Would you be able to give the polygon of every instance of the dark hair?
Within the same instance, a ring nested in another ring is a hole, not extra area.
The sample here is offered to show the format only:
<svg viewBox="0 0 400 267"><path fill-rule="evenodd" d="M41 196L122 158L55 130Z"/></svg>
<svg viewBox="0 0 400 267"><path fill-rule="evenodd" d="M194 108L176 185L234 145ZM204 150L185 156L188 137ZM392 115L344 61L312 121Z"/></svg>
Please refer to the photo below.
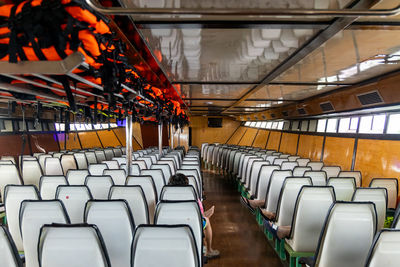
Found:
<svg viewBox="0 0 400 267"><path fill-rule="evenodd" d="M188 185L189 183L188 179L184 174L178 173L174 175L170 178L168 185Z"/></svg>

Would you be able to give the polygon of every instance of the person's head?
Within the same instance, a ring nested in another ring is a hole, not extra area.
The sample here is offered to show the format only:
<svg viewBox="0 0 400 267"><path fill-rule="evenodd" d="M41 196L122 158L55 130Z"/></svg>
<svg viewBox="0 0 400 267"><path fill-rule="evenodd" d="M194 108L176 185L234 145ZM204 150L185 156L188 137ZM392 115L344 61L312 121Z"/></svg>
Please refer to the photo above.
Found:
<svg viewBox="0 0 400 267"><path fill-rule="evenodd" d="M183 174L179 173L174 175L170 178L168 185L188 185L189 183L188 178Z"/></svg>

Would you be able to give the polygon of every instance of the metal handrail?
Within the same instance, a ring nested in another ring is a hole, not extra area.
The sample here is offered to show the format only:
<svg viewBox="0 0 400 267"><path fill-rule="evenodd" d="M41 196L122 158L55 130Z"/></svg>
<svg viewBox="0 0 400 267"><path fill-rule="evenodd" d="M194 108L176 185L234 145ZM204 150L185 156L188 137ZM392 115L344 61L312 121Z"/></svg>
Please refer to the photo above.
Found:
<svg viewBox="0 0 400 267"><path fill-rule="evenodd" d="M106 15L207 15L230 16L325 16L346 17L350 16L365 17L383 17L394 16L400 14L400 5L390 9L371 9L366 10L340 9L264 9L260 8L254 9L220 9L216 8L210 9L176 8L134 8L112 7L105 7L96 3L92 0L85 0L88 5L96 11Z"/></svg>

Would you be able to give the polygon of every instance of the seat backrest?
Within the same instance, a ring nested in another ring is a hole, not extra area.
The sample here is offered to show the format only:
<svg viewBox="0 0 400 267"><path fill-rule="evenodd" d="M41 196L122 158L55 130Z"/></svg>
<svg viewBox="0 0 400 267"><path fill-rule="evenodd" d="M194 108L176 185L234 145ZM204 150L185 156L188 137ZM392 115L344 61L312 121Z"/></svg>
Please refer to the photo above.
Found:
<svg viewBox="0 0 400 267"><path fill-rule="evenodd" d="M329 186L333 186L335 190L336 200L339 201L351 201L353 195L356 188L355 182L355 178L347 178L343 177L341 178L335 177L333 177L328 179L327 185Z"/></svg>
<svg viewBox="0 0 400 267"><path fill-rule="evenodd" d="M138 158L137 159L137 160L144 161L146 165L146 169L150 169L152 164L153 164L151 158L149 157L140 157Z"/></svg>
<svg viewBox="0 0 400 267"><path fill-rule="evenodd" d="M244 183L246 188L250 187L249 186L251 173L254 166L254 163L258 161L262 160L262 158L256 157L252 158L250 158L247 164L247 166L246 171L242 177L241 182L243 182Z"/></svg>
<svg viewBox="0 0 400 267"><path fill-rule="evenodd" d="M61 158L61 164L63 169L64 175L66 175L68 170L73 169L78 169L78 166L75 158L73 154L63 154Z"/></svg>
<svg viewBox="0 0 400 267"><path fill-rule="evenodd" d="M115 157L122 157L123 154L121 148L113 148L114 156Z"/></svg>
<svg viewBox="0 0 400 267"><path fill-rule="evenodd" d="M312 186L311 178L297 177L287 177L284 182L279 196L277 208L275 221L278 226L284 226L291 225L295 206L297 197L303 185L304 186Z"/></svg>
<svg viewBox="0 0 400 267"><path fill-rule="evenodd" d="M96 176L88 175L85 180L85 184L89 189L92 195L93 199L97 200L98 199L108 199L109 192L110 188L114 185L111 176Z"/></svg>
<svg viewBox="0 0 400 267"><path fill-rule="evenodd" d="M147 169L147 166L145 161L143 160L132 160L132 164L137 164L140 168L140 170Z"/></svg>
<svg viewBox="0 0 400 267"><path fill-rule="evenodd" d="M21 204L23 200L39 200L39 193L36 187L32 185L7 185L5 189L5 208L7 220L8 228L13 239L17 247L18 251L23 251L23 247L21 235L20 228L19 212Z"/></svg>
<svg viewBox="0 0 400 267"><path fill-rule="evenodd" d="M37 186L39 186L39 182L40 178L42 175L42 170L38 161L36 160L27 160L23 162L22 178L25 185L29 185L31 184Z"/></svg>
<svg viewBox="0 0 400 267"><path fill-rule="evenodd" d="M68 185L68 183L65 177L63 176L42 176L40 179L40 184L39 189L41 197L41 199L46 200L55 199L56 197L56 191L58 186L61 185Z"/></svg>
<svg viewBox="0 0 400 267"><path fill-rule="evenodd" d="M83 153L85 154L88 164L97 164L98 162L97 163L97 158L95 154L96 153L92 151L88 151Z"/></svg>
<svg viewBox="0 0 400 267"><path fill-rule="evenodd" d="M288 159L290 162L296 162L298 158L299 160L300 158L300 156L289 156Z"/></svg>
<svg viewBox="0 0 400 267"><path fill-rule="evenodd" d="M164 158L160 159L157 163L158 164L168 164L170 168L172 176L173 175L176 173L176 169L177 169L175 165L175 161L173 159Z"/></svg>
<svg viewBox="0 0 400 267"><path fill-rule="evenodd" d="M265 199L266 195L270 182L271 177L273 172L279 170L280 170L280 166L274 165L268 165L266 166L262 166L258 177L258 181L255 194L255 199Z"/></svg>
<svg viewBox="0 0 400 267"><path fill-rule="evenodd" d="M280 157L278 158L287 159L290 157L290 154L282 154L278 156Z"/></svg>
<svg viewBox="0 0 400 267"><path fill-rule="evenodd" d="M126 181L126 177L127 177L126 173L124 169L106 169L103 171L103 175L110 176L112 178L114 185L125 185Z"/></svg>
<svg viewBox="0 0 400 267"><path fill-rule="evenodd" d="M153 164L151 167L151 169L161 169L163 173L166 184L168 183L170 178L172 175L171 170L169 166L170 165L164 164L160 164L156 163L158 164Z"/></svg>
<svg viewBox="0 0 400 267"><path fill-rule="evenodd" d="M262 161L256 161L253 163L253 167L249 178L249 191L250 195L254 196L256 192L257 188L258 181L261 170L262 167L270 165L268 161L260 160Z"/></svg>
<svg viewBox="0 0 400 267"><path fill-rule="evenodd" d="M55 152L53 155L53 157L60 159L61 157L64 153L65 152Z"/></svg>
<svg viewBox="0 0 400 267"><path fill-rule="evenodd" d="M11 160L0 160L0 165L3 165L14 164Z"/></svg>
<svg viewBox="0 0 400 267"><path fill-rule="evenodd" d="M24 200L21 205L20 212L20 227L23 243L25 258L25 263L26 267L39 267L38 258L38 253L37 249L41 227L45 224L58 223L71 223L61 201L57 200L49 200L45 201L37 200Z"/></svg>
<svg viewBox="0 0 400 267"><path fill-rule="evenodd" d="M323 166L321 170L326 172L327 176L328 179L332 177L338 177L340 172L341 172L341 167L339 166Z"/></svg>
<svg viewBox="0 0 400 267"><path fill-rule="evenodd" d="M41 229L38 247L37 249L40 263L42 267L49 267L53 266L62 267L68 267L72 266L77 267L84 267L88 266L93 267L111 267L110 261L101 233L95 225L56 225L49 225L45 224Z"/></svg>
<svg viewBox="0 0 400 267"><path fill-rule="evenodd" d="M363 186L362 185L362 175L360 171L341 171L338 176L339 177L354 177L356 182L356 186L359 187Z"/></svg>
<svg viewBox="0 0 400 267"><path fill-rule="evenodd" d="M135 229L133 218L127 203L125 200L91 200L87 202L85 210L85 222L87 223L96 225L99 229L101 233L105 243L110 260L112 266L131 267L130 258L131 246Z"/></svg>
<svg viewBox="0 0 400 267"><path fill-rule="evenodd" d="M141 186L145 195L148 207L149 213L149 222L153 224L154 213L156 204L158 201L158 197L154 182L151 176L128 176L127 179L126 185L136 185Z"/></svg>
<svg viewBox="0 0 400 267"><path fill-rule="evenodd" d="M22 180L20 177L19 172L16 165L12 164L9 164L5 165L0 165L0 199L2 199L3 200L0 202L4 202L4 190L7 185L20 185L22 184Z"/></svg>
<svg viewBox="0 0 400 267"><path fill-rule="evenodd" d="M18 253L18 251L14 243L10 234L4 225L0 225L0 257L2 266L11 267L23 267L23 264Z"/></svg>
<svg viewBox="0 0 400 267"><path fill-rule="evenodd" d="M142 170L140 174L142 176L151 176L154 182L155 187L157 192L157 196L159 200L160 198L160 197L162 189L166 184L163 173L161 169L150 169L146 170Z"/></svg>
<svg viewBox="0 0 400 267"><path fill-rule="evenodd" d="M291 230L289 236L286 240L289 245L294 251L301 252L315 252L318 242L319 237L325 221L325 219L331 206L335 201L335 196L333 187L323 186L303 186L300 191L297 197L293 218L291 225Z"/></svg>
<svg viewBox="0 0 400 267"><path fill-rule="evenodd" d="M66 178L70 186L71 185L84 185L86 177L89 175L89 171L87 170L69 170L67 173Z"/></svg>
<svg viewBox="0 0 400 267"><path fill-rule="evenodd" d="M377 216L377 229L379 232L382 228L383 229L386 217L387 205L387 192L386 188L357 188L352 197L352 201L355 202L361 202L370 201L374 203L375 205Z"/></svg>
<svg viewBox="0 0 400 267"><path fill-rule="evenodd" d="M304 174L306 171L310 171L312 170L311 167L304 167L298 166L293 169L293 176L300 177L304 176Z"/></svg>
<svg viewBox="0 0 400 267"><path fill-rule="evenodd" d="M185 224L189 225L193 232L196 244L198 250L199 262L202 262L203 242L203 232L202 217L200 209L197 201L187 201L165 202L161 201L157 206L155 216L155 224L160 225L181 225Z"/></svg>
<svg viewBox="0 0 400 267"><path fill-rule="evenodd" d="M124 157L116 157L112 158L112 160L116 160L117 161L119 165L124 164L126 165L126 158Z"/></svg>
<svg viewBox="0 0 400 267"><path fill-rule="evenodd" d="M316 261L314 266L334 267L338 266L345 267L363 267L367 258L368 251L372 243L376 230L376 217L374 204L371 202L337 202L331 206L324 226L321 232L319 242L315 256Z"/></svg>
<svg viewBox="0 0 400 267"><path fill-rule="evenodd" d="M185 175L188 176L192 176L196 178L197 186L199 193L202 193L203 190L202 185L202 181L196 169L190 169L192 170L186 169L180 169L175 173L180 173Z"/></svg>
<svg viewBox="0 0 400 267"><path fill-rule="evenodd" d="M149 214L148 207L145 195L143 189L138 185L130 186L126 185L124 186L120 186L114 185L110 190L109 199L122 199L126 200L131 211L135 225L136 227L142 224L149 224Z"/></svg>
<svg viewBox="0 0 400 267"><path fill-rule="evenodd" d="M292 171L287 171L277 170L272 173L266 195L266 199L265 206L266 210L272 212L276 213L277 209L278 201L281 189L286 178L292 176Z"/></svg>
<svg viewBox="0 0 400 267"><path fill-rule="evenodd" d="M42 167L42 172L45 168L45 159L47 158L51 158L52 156L53 155L46 154L42 154L40 155L39 155L38 159L41 169Z"/></svg>
<svg viewBox="0 0 400 267"><path fill-rule="evenodd" d="M370 183L369 187L382 187L387 189L388 197L388 208L395 209L396 207L398 192L398 180L395 178L373 178Z"/></svg>
<svg viewBox="0 0 400 267"><path fill-rule="evenodd" d="M103 163L98 163L100 164L90 164L88 170L91 176L92 175L102 175L104 170L108 169L108 168L107 164Z"/></svg>
<svg viewBox="0 0 400 267"><path fill-rule="evenodd" d="M177 186L165 185L161 193L161 197L160 200L163 201L180 201L193 200L197 200L195 189L190 185L181 186Z"/></svg>
<svg viewBox="0 0 400 267"><path fill-rule="evenodd" d="M72 185L68 186L64 185L57 186L56 195L56 199L60 200L63 203L68 215L69 215L71 223L76 224L84 222L84 212L85 206L87 201L93 199L88 187L84 185Z"/></svg>
<svg viewBox="0 0 400 267"><path fill-rule="evenodd" d="M9 160L13 162L13 164L17 164L16 163L14 156L1 156L1 160Z"/></svg>
<svg viewBox="0 0 400 267"><path fill-rule="evenodd" d="M89 164L87 159L85 153L81 152L75 152L73 155L76 161L77 167L77 169L87 169Z"/></svg>
<svg viewBox="0 0 400 267"><path fill-rule="evenodd" d="M311 167L312 170L315 171L321 171L322 167L323 169L324 163L322 162L315 162L309 161L306 166Z"/></svg>
<svg viewBox="0 0 400 267"><path fill-rule="evenodd" d="M165 226L157 225L149 225L145 226L140 226L136 229L132 249L132 266L138 267L145 266L163 266L186 267L199 267L199 265L196 244L193 232L189 226L185 225L169 225Z"/></svg>
<svg viewBox="0 0 400 267"><path fill-rule="evenodd" d="M64 175L63 169L59 158L54 157L52 158L45 158L45 164L44 175Z"/></svg>
<svg viewBox="0 0 400 267"><path fill-rule="evenodd" d="M365 266L370 267L379 267L383 266L388 267L394 267L399 265L400 261L400 230L396 229L382 229L375 237L373 243L369 251L367 259Z"/></svg>
<svg viewBox="0 0 400 267"><path fill-rule="evenodd" d="M190 163L192 164L182 164L180 168L180 169L185 170L196 169L200 178L202 179L201 166L198 164Z"/></svg>
<svg viewBox="0 0 400 267"><path fill-rule="evenodd" d="M307 158L298 158L296 161L300 167L306 167L308 164L309 162L310 164L311 160Z"/></svg>
<svg viewBox="0 0 400 267"><path fill-rule="evenodd" d="M276 158L275 160L274 158L273 165L277 165L282 166L282 165L284 162L288 162L288 159L280 158Z"/></svg>
<svg viewBox="0 0 400 267"><path fill-rule="evenodd" d="M309 177L312 179L313 185L318 186L326 186L327 184L327 179L326 172L322 171L306 171L303 176L305 177Z"/></svg>
<svg viewBox="0 0 400 267"><path fill-rule="evenodd" d="M97 163L102 163L102 162L107 160L105 154L106 153L102 150L95 150L94 152L96 157Z"/></svg>
<svg viewBox="0 0 400 267"><path fill-rule="evenodd" d="M106 148L105 150L104 148L104 153L107 161L111 160L114 156L114 152L112 148Z"/></svg>
<svg viewBox="0 0 400 267"><path fill-rule="evenodd" d="M296 168L294 167L298 167L298 163L295 161L285 161L287 162L283 162L281 166L281 170L290 170L292 171Z"/></svg>
<svg viewBox="0 0 400 267"><path fill-rule="evenodd" d="M109 160L107 161L103 161L102 163L107 165L108 169L119 169L119 166L118 161L114 160Z"/></svg>

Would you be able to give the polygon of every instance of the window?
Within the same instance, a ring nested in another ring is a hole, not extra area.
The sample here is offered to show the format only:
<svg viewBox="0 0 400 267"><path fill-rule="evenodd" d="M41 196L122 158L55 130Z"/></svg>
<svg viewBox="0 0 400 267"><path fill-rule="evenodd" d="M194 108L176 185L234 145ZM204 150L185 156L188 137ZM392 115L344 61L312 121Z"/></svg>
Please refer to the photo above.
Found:
<svg viewBox="0 0 400 267"><path fill-rule="evenodd" d="M318 120L317 128L317 132L325 132L326 122L328 121L325 119L322 119Z"/></svg>
<svg viewBox="0 0 400 267"><path fill-rule="evenodd" d="M103 129L108 129L109 127L108 123L103 123L101 124L102 128Z"/></svg>
<svg viewBox="0 0 400 267"><path fill-rule="evenodd" d="M76 129L74 124L69 124L70 130L73 131Z"/></svg>
<svg viewBox="0 0 400 267"><path fill-rule="evenodd" d="M278 127L278 122L273 122L272 125L272 129L277 129Z"/></svg>
<svg viewBox="0 0 400 267"><path fill-rule="evenodd" d="M342 133L356 133L357 131L358 124L359 118L357 117L353 117L351 118L344 118L340 119L339 126L339 132Z"/></svg>
<svg viewBox="0 0 400 267"><path fill-rule="evenodd" d="M308 129L308 121L302 121L301 124L301 129L300 127L301 131L307 131Z"/></svg>
<svg viewBox="0 0 400 267"><path fill-rule="evenodd" d="M92 125L95 127L93 128L97 130L102 128L101 125L102 124L100 124Z"/></svg>
<svg viewBox="0 0 400 267"><path fill-rule="evenodd" d="M388 126L387 131L388 134L400 134L400 114L393 114L389 116Z"/></svg>
<svg viewBox="0 0 400 267"><path fill-rule="evenodd" d="M290 126L290 121L285 121L284 123L283 130L289 130Z"/></svg>
<svg viewBox="0 0 400 267"><path fill-rule="evenodd" d="M367 133L371 134L375 133L376 134L383 133L385 125L386 117L386 115L370 115L372 116L367 116L361 117L359 133Z"/></svg>
<svg viewBox="0 0 400 267"><path fill-rule="evenodd" d="M297 121L293 121L292 124L291 130L294 131L298 131L299 129L299 123L301 122Z"/></svg>
<svg viewBox="0 0 400 267"><path fill-rule="evenodd" d="M255 126L257 128L259 128L262 122L257 122Z"/></svg>
<svg viewBox="0 0 400 267"><path fill-rule="evenodd" d="M63 123L55 123L55 127L56 131L65 131L65 124Z"/></svg>
<svg viewBox="0 0 400 267"><path fill-rule="evenodd" d="M335 133L337 129L337 123L338 119L336 118L331 118L333 119L328 119L327 125L326 132L333 133Z"/></svg>
<svg viewBox="0 0 400 267"><path fill-rule="evenodd" d="M110 123L110 127L112 128L116 128L119 126L115 123Z"/></svg>
<svg viewBox="0 0 400 267"><path fill-rule="evenodd" d="M244 125L244 126L248 126L246 127L250 126L251 121L250 123L250 121L246 121Z"/></svg>
<svg viewBox="0 0 400 267"><path fill-rule="evenodd" d="M85 128L88 130L92 130L93 128L92 129L92 124L85 124Z"/></svg>
<svg viewBox="0 0 400 267"><path fill-rule="evenodd" d="M76 130L80 131L84 131L86 129L84 125L85 124L81 124L77 123L75 125Z"/></svg>
<svg viewBox="0 0 400 267"><path fill-rule="evenodd" d="M261 124L260 128L264 128L265 130L267 123L268 122L263 121L265 122L261 122Z"/></svg>
<svg viewBox="0 0 400 267"><path fill-rule="evenodd" d="M278 129L282 130L284 125L284 121L279 121L278 124Z"/></svg>
<svg viewBox="0 0 400 267"><path fill-rule="evenodd" d="M270 121L271 122L267 122L266 128L269 129L273 128L272 127L272 122Z"/></svg>
<svg viewBox="0 0 400 267"><path fill-rule="evenodd" d="M309 125L309 129L307 129L311 132L315 132L317 127L317 120L310 120Z"/></svg>

